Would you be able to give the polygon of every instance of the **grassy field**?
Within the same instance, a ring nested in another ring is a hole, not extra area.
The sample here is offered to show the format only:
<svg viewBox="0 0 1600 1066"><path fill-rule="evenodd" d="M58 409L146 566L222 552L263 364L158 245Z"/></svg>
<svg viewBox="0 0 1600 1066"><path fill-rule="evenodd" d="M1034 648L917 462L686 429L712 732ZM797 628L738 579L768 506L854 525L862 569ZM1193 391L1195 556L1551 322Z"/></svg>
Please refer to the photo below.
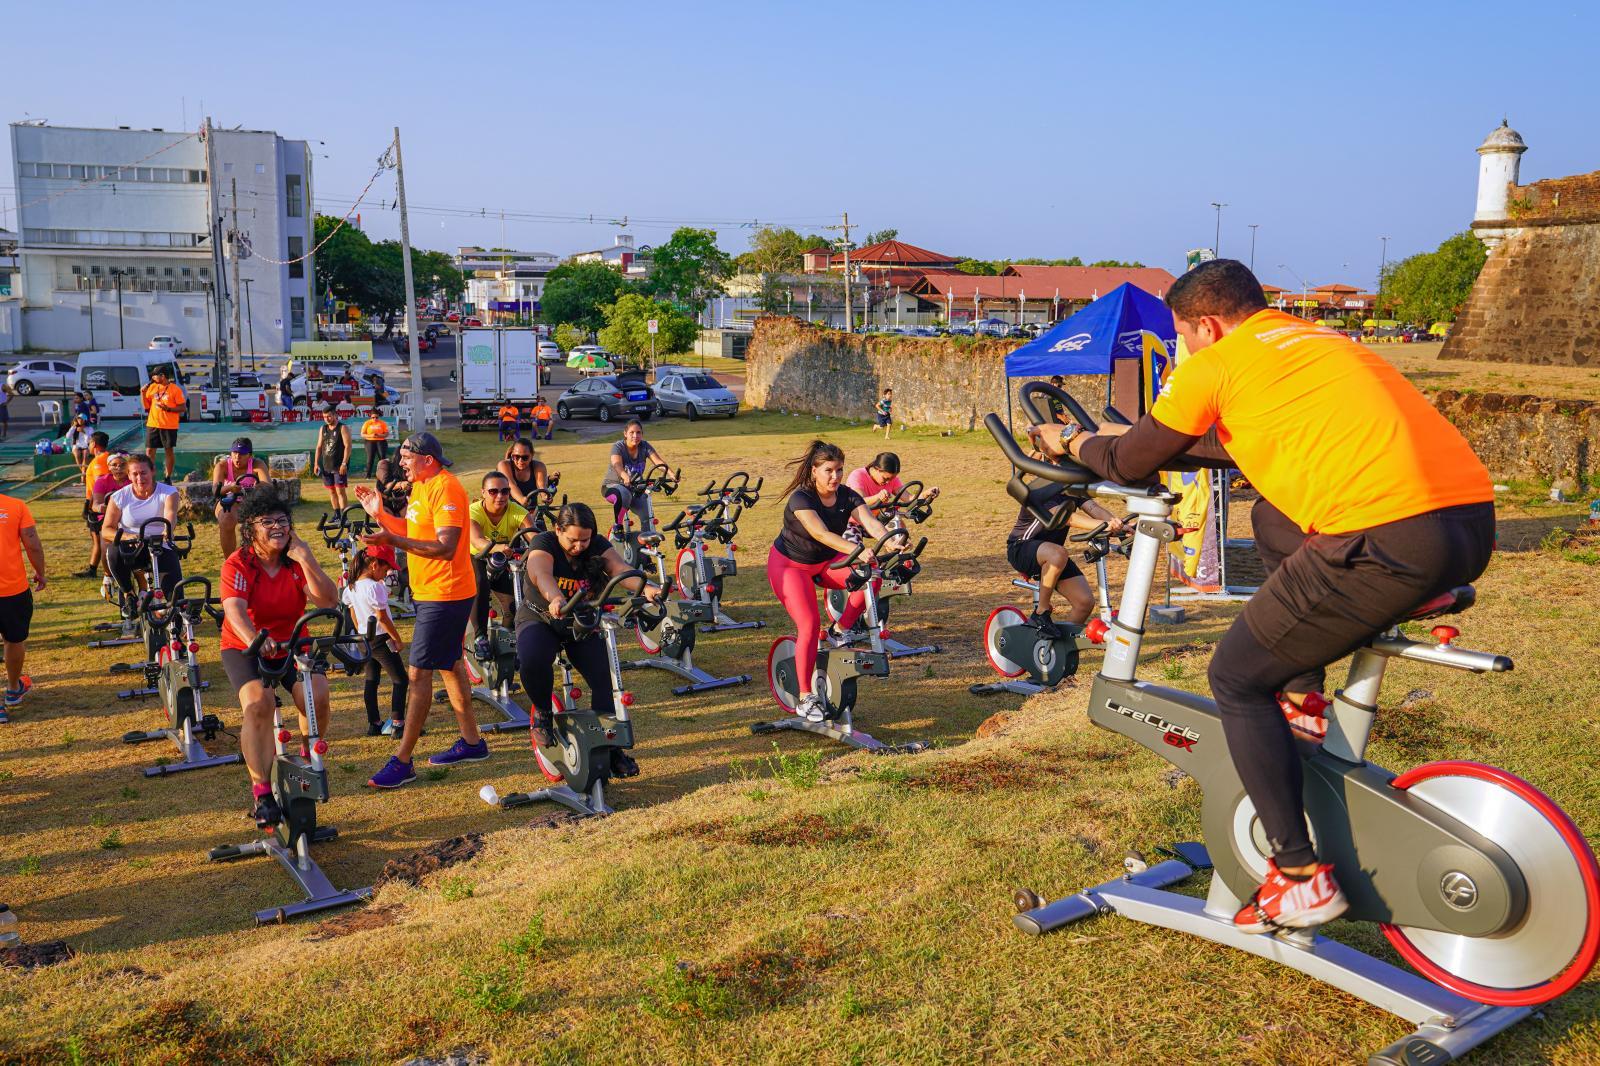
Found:
<svg viewBox="0 0 1600 1066"><path fill-rule="evenodd" d="M109 614L90 582L57 577L42 597L29 668L40 688L0 733L0 898L20 911L25 941L65 938L79 957L30 972L0 969L0 1062L387 1062L470 1047L497 1062L851 1063L1192 1061L1346 1063L1402 1034L1398 1020L1267 964L1176 935L1106 919L1036 942L1011 929L1009 894L1019 884L1056 894L1111 877L1125 852L1198 834L1198 795L1155 757L1085 723L1085 686L1031 699L970 697L967 684L992 678L978 640L988 610L1011 599L1002 543L1015 511L1002 492L1007 469L987 437L896 436L907 473L943 488L916 597L895 602L894 628L907 643L941 642L943 655L897 662L890 680L864 683L858 723L885 741L933 740L929 754L870 758L806 736L752 737L748 724L777 714L763 681L768 644L786 630L760 570L782 509L773 495L747 515L727 608L770 628L706 636L696 655L711 672L755 674L754 684L678 699L664 673L632 674L642 776L611 789L615 818L551 827L550 811L495 812L476 798L484 783L506 792L536 783L525 739L491 738L494 758L382 795L361 787L392 747L364 736L358 684L336 680L330 756L333 796L321 816L341 831L317 856L337 885L369 885L390 861L461 833L487 834L476 859L381 891L370 905L323 921L255 929L252 911L296 898L293 885L269 859L208 865L208 848L250 838L243 770L232 766L147 781L138 771L165 751L121 744L123 733L159 724L155 704L117 702L107 670L125 649L86 651L86 628ZM1594 551L1549 534L1579 524L1578 507L1543 503L1537 486L1517 486L1501 500L1501 550L1464 622L1462 643L1515 655L1516 673L1486 680L1404 664L1394 668L1371 757L1395 770L1443 757L1480 758L1529 777L1565 805L1589 837L1600 836L1596 762L1585 740L1599 726L1600 680L1584 663L1596 644ZM824 433L859 463L884 446L867 426L749 413L731 421L652 425L650 435L690 486L743 467L775 484L812 434ZM1586 1063L1600 1060L1600 982L1593 981L1482 1051L1480 1062ZM1237 608L1200 607L1183 627L1152 632L1150 675L1203 690L1209 650ZM580 443L565 435L542 453L575 498L593 501L610 436ZM85 540L74 499L36 505L54 574L77 566ZM498 455L491 438L445 433L467 484ZM240 716L208 647L209 707L233 726ZM188 570L214 574L220 562L208 522ZM1392 958L1373 928L1339 925L1333 935ZM441 750L454 737L448 714L434 717L420 754ZM295 517L308 534L321 508L306 503ZM998 733L974 741L976 727L999 712Z"/></svg>
<svg viewBox="0 0 1600 1066"><path fill-rule="evenodd" d="M1432 342L1419 344L1374 344L1369 346L1399 368L1415 384L1425 392L1453 389L1466 392L1536 395L1547 398L1600 400L1600 371L1592 368L1529 365L1438 359L1442 344Z"/></svg>

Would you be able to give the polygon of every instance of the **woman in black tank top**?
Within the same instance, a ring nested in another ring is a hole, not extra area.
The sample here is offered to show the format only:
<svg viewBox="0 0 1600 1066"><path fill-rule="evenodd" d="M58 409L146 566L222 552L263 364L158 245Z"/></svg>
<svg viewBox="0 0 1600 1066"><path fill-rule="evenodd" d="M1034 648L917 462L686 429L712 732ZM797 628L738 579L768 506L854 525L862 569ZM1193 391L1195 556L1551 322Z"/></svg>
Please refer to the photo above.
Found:
<svg viewBox="0 0 1600 1066"><path fill-rule="evenodd" d="M545 488L548 482L547 466L535 457L535 448L531 441L524 437L518 437L510 444L503 459L497 464L497 470L506 476L511 484L512 500L532 512L538 501L533 497L536 490Z"/></svg>

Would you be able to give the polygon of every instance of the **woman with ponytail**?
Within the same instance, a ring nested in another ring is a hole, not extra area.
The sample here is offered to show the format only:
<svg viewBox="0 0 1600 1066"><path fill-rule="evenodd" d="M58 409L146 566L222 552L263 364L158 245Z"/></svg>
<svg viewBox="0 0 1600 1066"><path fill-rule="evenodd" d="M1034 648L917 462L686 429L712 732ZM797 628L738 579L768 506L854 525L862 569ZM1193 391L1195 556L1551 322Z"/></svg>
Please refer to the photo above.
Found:
<svg viewBox="0 0 1600 1066"><path fill-rule="evenodd" d="M812 691L818 645L820 618L816 588L843 589L849 572L830 566L857 546L844 535L853 520L875 540L887 532L858 492L843 484L845 454L837 445L814 439L803 454L789 464L796 472L782 495L788 497L780 533L769 551L767 574L772 590L796 626L795 663L800 696L795 713L817 723L824 719L824 701ZM833 646L842 646L865 607L865 593L859 589L849 596L845 612L825 636ZM863 560L874 561L871 551L863 551Z"/></svg>

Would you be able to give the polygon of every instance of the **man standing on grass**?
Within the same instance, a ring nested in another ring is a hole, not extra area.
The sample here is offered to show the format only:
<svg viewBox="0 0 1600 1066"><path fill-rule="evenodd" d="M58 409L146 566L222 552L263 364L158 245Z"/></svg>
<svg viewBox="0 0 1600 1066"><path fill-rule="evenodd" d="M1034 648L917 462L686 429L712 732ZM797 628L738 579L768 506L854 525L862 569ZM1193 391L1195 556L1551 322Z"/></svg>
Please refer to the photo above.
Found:
<svg viewBox="0 0 1600 1066"><path fill-rule="evenodd" d="M9 711L19 705L32 686L31 679L22 673L33 610L33 592L46 588L46 578L44 554L33 516L25 503L13 497L0 494L0 639L3 643L6 681L0 713L0 724L9 722ZM32 567L34 577L31 586L23 566L24 550Z"/></svg>
<svg viewBox="0 0 1600 1066"><path fill-rule="evenodd" d="M142 392L141 399L147 414L147 453L153 465L157 448L165 449L165 481L170 484L174 473L175 463L175 447L180 419L187 409L187 399L181 387L171 380L166 369L157 368L150 371L151 381Z"/></svg>
<svg viewBox="0 0 1600 1066"><path fill-rule="evenodd" d="M411 757L431 709L433 673L439 671L462 734L448 750L430 757L429 765L438 766L488 759L490 749L479 733L471 702L471 688L461 652L477 589L466 527L469 522L469 498L458 480L444 468L450 466L435 435L418 431L401 443L398 459L412 487L404 519L388 515L376 490L362 484L354 490L360 504L383 528L364 537L366 545L389 545L404 551L409 559L411 593L417 612L409 656L409 693L403 738L397 752L367 784L376 788L398 788L416 778Z"/></svg>

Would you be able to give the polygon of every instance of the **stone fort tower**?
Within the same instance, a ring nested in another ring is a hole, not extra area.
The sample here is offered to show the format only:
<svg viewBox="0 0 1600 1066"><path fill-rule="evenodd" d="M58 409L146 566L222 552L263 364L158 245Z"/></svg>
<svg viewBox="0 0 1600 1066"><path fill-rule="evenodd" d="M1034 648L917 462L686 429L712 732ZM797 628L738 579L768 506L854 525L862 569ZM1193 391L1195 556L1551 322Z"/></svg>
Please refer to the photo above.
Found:
<svg viewBox="0 0 1600 1066"><path fill-rule="evenodd" d="M1486 245L1490 254L1465 307L1447 340L1440 358L1600 367L1600 171L1519 185L1521 156L1529 147L1505 121L1476 149L1480 159L1476 207L1471 229Z"/></svg>

